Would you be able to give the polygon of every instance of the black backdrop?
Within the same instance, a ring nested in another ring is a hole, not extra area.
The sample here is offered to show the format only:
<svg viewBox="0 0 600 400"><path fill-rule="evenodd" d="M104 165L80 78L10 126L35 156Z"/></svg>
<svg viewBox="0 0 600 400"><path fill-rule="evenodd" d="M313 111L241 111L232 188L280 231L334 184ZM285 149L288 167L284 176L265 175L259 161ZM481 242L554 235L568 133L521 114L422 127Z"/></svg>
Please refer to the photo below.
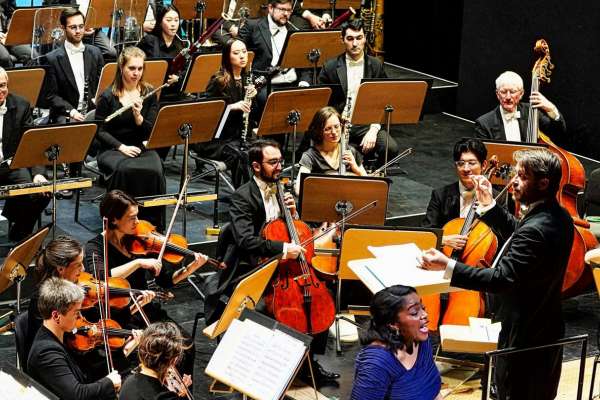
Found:
<svg viewBox="0 0 600 400"><path fill-rule="evenodd" d="M537 39L543 38L548 42L552 61L555 65L550 84L542 85L541 92L553 102L564 115L567 123L567 135L563 138L552 138L556 143L566 149L596 159L600 158L600 99L598 77L600 73L600 6L596 0L529 0L525 1L465 0L464 8L462 38L460 59L458 103L457 114L466 118L473 119L491 110L498 104L494 94L496 76L506 70L515 71L524 78L526 99L531 82L531 71L537 57L533 50Z"/></svg>

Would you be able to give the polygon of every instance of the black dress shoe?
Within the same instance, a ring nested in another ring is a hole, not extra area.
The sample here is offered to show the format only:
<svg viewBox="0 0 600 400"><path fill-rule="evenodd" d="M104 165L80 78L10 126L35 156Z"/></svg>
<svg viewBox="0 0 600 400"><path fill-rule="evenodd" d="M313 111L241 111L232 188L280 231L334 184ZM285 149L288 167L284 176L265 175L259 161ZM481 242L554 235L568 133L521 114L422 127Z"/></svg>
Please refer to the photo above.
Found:
<svg viewBox="0 0 600 400"><path fill-rule="evenodd" d="M318 362L313 360L312 363L312 368L314 375L315 381L319 382L335 380L340 378L340 375L336 373L326 371ZM307 377L310 378L310 373Z"/></svg>
<svg viewBox="0 0 600 400"><path fill-rule="evenodd" d="M489 394L490 399L495 400L499 399L498 398L498 392L496 384L494 380L493 379L490 385L490 390Z"/></svg>

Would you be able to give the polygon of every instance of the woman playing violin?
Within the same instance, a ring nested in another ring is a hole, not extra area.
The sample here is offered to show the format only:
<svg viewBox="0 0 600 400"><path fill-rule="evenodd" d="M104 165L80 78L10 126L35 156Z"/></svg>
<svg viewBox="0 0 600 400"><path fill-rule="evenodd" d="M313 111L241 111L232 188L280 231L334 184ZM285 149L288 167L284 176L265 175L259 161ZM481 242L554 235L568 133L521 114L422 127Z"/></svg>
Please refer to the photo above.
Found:
<svg viewBox="0 0 600 400"><path fill-rule="evenodd" d="M186 349L185 340L177 326L169 322L153 323L145 330L140 340L138 351L138 356L140 363L140 369L133 376L126 380L120 394L121 398L129 400L152 400L156 399L165 400L173 400L181 398L175 392L166 388L171 387L178 392L191 384L191 379L189 375L184 375L181 381L169 377L169 370L181 360Z"/></svg>
<svg viewBox="0 0 600 400"><path fill-rule="evenodd" d="M108 257L107 263L109 271L109 276L124 278L128 281L132 289L147 290L148 286L145 275L147 269L154 277L155 283L162 288L169 288L187 277L203 265L209 259L204 255L196 253L193 260L186 265L177 270L166 268L164 264L153 258L137 258L130 253L127 245L132 241L138 222L138 207L133 197L119 190L115 190L106 194L100 204L99 210L102 217L108 219L108 228L106 232L108 243L107 253ZM92 272L95 261L104 277L104 235L102 233L89 241L86 247L86 254L88 270ZM157 302L145 305L143 309L150 322L163 321L173 321ZM186 353L183 370L190 375L193 369L195 348L192 346ZM129 327L137 328L147 326L138 312L132 316ZM116 320L123 326L129 322ZM187 338L192 338L184 331Z"/></svg>
<svg viewBox="0 0 600 400"><path fill-rule="evenodd" d="M341 118L338 112L332 107L324 107L317 111L309 125L308 132L310 139L314 142L314 146L310 147L303 155L299 163L300 165L297 182L300 182L300 177L302 173L337 173L339 168L340 148L340 141L342 130ZM343 155L343 159L353 173L360 176L366 176L367 174L362 164L362 156L353 146L347 146L347 149ZM299 196L299 186L296 187L296 195Z"/></svg>

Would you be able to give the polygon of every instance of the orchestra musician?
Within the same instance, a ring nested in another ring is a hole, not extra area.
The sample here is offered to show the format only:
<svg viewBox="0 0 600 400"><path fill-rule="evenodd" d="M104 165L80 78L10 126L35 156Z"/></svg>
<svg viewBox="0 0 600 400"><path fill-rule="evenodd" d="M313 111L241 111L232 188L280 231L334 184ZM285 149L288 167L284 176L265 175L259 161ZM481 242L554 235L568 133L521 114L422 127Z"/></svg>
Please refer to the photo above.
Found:
<svg viewBox="0 0 600 400"><path fill-rule="evenodd" d="M135 199L121 191L115 190L106 194L99 206L100 216L108 220L108 228L106 232L108 244L107 248L109 276L124 278L128 281L132 289L148 290L148 284L146 280L146 269L154 276L154 282L162 288L169 288L186 278L204 264L208 259L205 255L197 253L192 261L176 270L167 267L168 261L159 262L156 258L147 257L137 258L128 251L128 244L133 238L138 222L138 207ZM104 276L104 234L100 233L86 244L86 260L88 272L93 273L94 261L98 265L102 276ZM142 307L150 322L165 321L175 322L157 302L151 302ZM119 320L116 315L114 319L122 326L137 328L147 327L142 317L139 313L118 316L128 317L124 320ZM186 352L182 367L184 372L192 376L194 362L195 348L193 345ZM186 339L193 344L191 337L187 332L182 329Z"/></svg>
<svg viewBox="0 0 600 400"><path fill-rule="evenodd" d="M140 364L140 370L124 382L120 395L121 398L132 400L146 400L150 399L171 400L181 399L175 392L168 390L165 386L169 369L177 364L183 357L186 349L185 340L177 326L170 322L159 322L152 324L143 331L138 348L138 357ZM190 375L184 375L182 379L184 384L188 386L192 383Z"/></svg>
<svg viewBox="0 0 600 400"><path fill-rule="evenodd" d="M475 122L475 137L486 140L495 140L523 142L527 141L527 132L529 112L531 107L543 110L539 115L539 130L551 137L555 137L566 134L566 125L563 115L558 111L557 107L539 92L533 92L530 96L530 103L519 103L524 94L522 78L514 72L506 71L499 76L496 81L496 95L500 104L492 111L478 118Z"/></svg>
<svg viewBox="0 0 600 400"><path fill-rule="evenodd" d="M66 8L61 12L60 21L65 34L65 42L61 46L45 55L46 62L48 69L45 79L44 86L47 100L50 104L50 123L65 123L67 116L73 121L83 121L85 116L81 112L86 102L88 111L95 108L93 100L99 84L101 73L105 63L100 50L96 46L83 44L85 26L82 12L74 8ZM85 87L87 81L87 93Z"/></svg>
<svg viewBox="0 0 600 400"><path fill-rule="evenodd" d="M427 326L428 314L417 292L413 287L395 285L377 292L371 301L370 308L371 318L368 327L360 332L360 342L363 346L356 357L354 385L349 400L369 399L373 400L394 399L429 400L442 400L441 388L442 382L432 355L432 348Z"/></svg>
<svg viewBox="0 0 600 400"><path fill-rule="evenodd" d="M318 84L341 84L345 97L336 100L335 108L341 113L346 107L349 96L352 102L350 116L352 116L359 87L362 79L373 78L387 78L384 66L381 60L363 53L366 41L365 26L363 20L358 18L345 22L342 26L342 33L341 40L345 47L345 53L325 61L318 77ZM395 157L400 153L396 142L386 131L382 129L380 124L371 124L370 126L364 125L353 125L350 137L350 144L358 148L363 156L372 151L378 155L376 166L381 166L385 163L386 142L389 138L388 160Z"/></svg>
<svg viewBox="0 0 600 400"><path fill-rule="evenodd" d="M28 372L30 377L63 400L90 400L110 398L114 399L121 386L121 377L115 369L102 379L95 381L88 380L74 361L69 350L64 344L64 334L73 331L80 316L80 309L84 296L84 289L71 282L57 277L51 277L44 282L40 288L38 307L44 321L42 326L37 333L28 358ZM137 346L137 341L133 340L128 342L124 349L128 354Z"/></svg>
<svg viewBox="0 0 600 400"><path fill-rule="evenodd" d="M314 145L307 150L303 155L299 163L300 166L298 174L297 182L300 182L301 173L338 173L339 167L341 133L343 129L340 116L336 109L332 107L324 107L316 112L308 128L307 132ZM344 160L354 174L361 176L366 176L367 174L362 165L362 157L355 147L350 146L345 152L343 156ZM296 195L299 196L299 186L296 186Z"/></svg>
<svg viewBox="0 0 600 400"><path fill-rule="evenodd" d="M166 180L163 163L156 150L146 150L143 142L148 140L158 113L158 103L156 93L142 100L141 97L149 94L152 88L144 79L145 53L137 47L127 47L121 53L118 60L118 65L113 83L98 97L96 115L97 120L105 120L107 116L133 102L133 107L108 122L101 123L96 137L102 145L97 158L99 168L107 182L107 191L120 189L134 196L159 195L166 193ZM161 232L166 229L166 210L164 206L140 210L140 217L150 222Z"/></svg>
<svg viewBox="0 0 600 400"><path fill-rule="evenodd" d="M480 219L490 227L498 237L507 240L491 268L476 268L450 259L434 248L423 252L423 268L429 270L445 270L445 279L451 279L451 286L498 294L499 306L498 317L502 324L498 345L499 350L513 347L522 348L542 346L564 337L565 329L561 299L562 286L574 239L573 221L568 211L555 200L561 178L561 162L557 155L544 148L528 149L514 152L517 173L511 182L514 200L525 206L523 219L519 220L497 205L493 198L490 182L483 176L472 176L479 204L477 211ZM512 400L519 399L555 399L562 366L562 345L498 357L495 361L495 374L499 398Z"/></svg>
<svg viewBox="0 0 600 400"><path fill-rule="evenodd" d="M30 101L18 95L9 92L9 80L6 71L0 67L0 131L1 135L0 158L0 185L7 185L46 182L45 167L10 169L7 161L13 158L22 137L26 126L34 125L30 110ZM9 238L16 243L31 234L39 217L50 201L50 197L38 193L6 198L2 214L12 225L9 231Z"/></svg>
<svg viewBox="0 0 600 400"><path fill-rule="evenodd" d="M223 298L231 295L237 284L237 278L255 268L259 263L259 258L270 258L283 253L283 259L289 258L294 259L307 251L298 244L261 238L262 227L267 223L279 218L281 213L276 194L276 183L280 178L284 162L278 142L271 139L260 139L254 142L247 153L254 175L250 181L238 188L231 196L229 212L233 242L227 250L224 261L228 267L220 272L217 284L209 282L205 304L205 312L207 325L217 320L224 309ZM315 336L311 344L311 358L316 354L324 354L327 341L328 330ZM339 378L339 374L326 371L313 359L314 378L321 381ZM298 218L295 201L290 192L284 195L286 205L293 217Z"/></svg>
<svg viewBox="0 0 600 400"><path fill-rule="evenodd" d="M0 66L4 68L10 68L15 67L11 56L15 57L18 63L22 63L24 66L28 66L32 61L32 49L30 45L22 45L4 46L9 25L13 14L17 8L16 0L0 0ZM34 57L37 57L37 53L34 52Z"/></svg>
<svg viewBox="0 0 600 400"><path fill-rule="evenodd" d="M245 101L246 91L250 89L248 98L253 99L256 95L256 90L247 88L248 75L246 68L248 61L248 55L245 42L237 37L227 41L222 50L222 58L220 71L212 77L206 88L206 92L209 97L229 97L229 104L231 108L227 121L219 138L214 138L212 141L198 144L196 148L198 155L225 162L231 172L233 186L237 188L250 180L251 175L246 154L240 150L242 142L241 136L244 129L244 112L251 113L251 103ZM252 126L249 126L247 134L251 135Z"/></svg>
<svg viewBox="0 0 600 400"><path fill-rule="evenodd" d="M43 319L38 307L41 286L50 278L57 277L77 284L79 277L84 270L83 259L84 259L83 248L76 240L66 236L60 236L52 239L38 254L34 269L34 277L36 281L36 286L30 298L28 309L28 330L25 348L25 355L29 353L35 335L43 324ZM72 357L87 378L94 381L104 377L107 368L105 356L98 352L98 347L82 354L72 354ZM112 356L115 368L122 374L129 373L131 365L125 357L129 351L114 350ZM96 308L81 311L83 315L89 322L99 322L100 314ZM150 301L155 294L145 290L137 300L143 305ZM133 330L133 336L128 340L137 340L141 335L141 331Z"/></svg>

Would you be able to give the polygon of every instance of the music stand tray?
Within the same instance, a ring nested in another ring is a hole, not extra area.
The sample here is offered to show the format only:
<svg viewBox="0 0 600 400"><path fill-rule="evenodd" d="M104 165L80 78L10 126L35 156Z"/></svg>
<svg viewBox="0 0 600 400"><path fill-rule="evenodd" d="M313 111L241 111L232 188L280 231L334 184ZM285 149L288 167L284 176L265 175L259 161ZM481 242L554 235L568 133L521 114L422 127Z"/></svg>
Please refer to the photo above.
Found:
<svg viewBox="0 0 600 400"><path fill-rule="evenodd" d="M188 68L187 73L184 79L183 88L183 93L202 93L206 91L206 88L212 76L220 69L222 56L220 52L207 54L199 53L195 54L192 61L192 65ZM246 68L247 72L254 58L254 52L250 51L248 53L248 62Z"/></svg>
<svg viewBox="0 0 600 400"><path fill-rule="evenodd" d="M32 44L33 34L33 26L36 12L41 8L36 7L34 8L22 8L15 10L12 16L5 40L4 46L8 46L28 44Z"/></svg>
<svg viewBox="0 0 600 400"><path fill-rule="evenodd" d="M45 69L38 67L23 67L18 69L6 70L10 84L10 92L21 96L29 100L31 108L35 107L38 99L45 76Z"/></svg>
<svg viewBox="0 0 600 400"><path fill-rule="evenodd" d="M30 264L40 248L48 234L53 224L53 222L42 227L32 234L15 245L8 255L4 263L0 269L0 293L10 287L13 283L17 283L17 314L20 314L21 286L21 282L25 279L27 270Z"/></svg>
<svg viewBox="0 0 600 400"><path fill-rule="evenodd" d="M513 158L514 151L525 149L531 149L543 147L548 149L548 145L543 143L528 143L520 142L502 141L482 140L488 151L488 159L495 155L499 158L499 167L505 165L515 166L516 164ZM508 183L500 177L493 175L490 183L504 186Z"/></svg>
<svg viewBox="0 0 600 400"><path fill-rule="evenodd" d="M331 8L332 4L335 3L337 8L349 8L351 7L357 10L361 7L361 0L303 0L303 8L308 9L327 9ZM331 18L335 18L333 14Z"/></svg>
<svg viewBox="0 0 600 400"><path fill-rule="evenodd" d="M53 209L52 222L56 223L56 197L57 163L73 163L82 162L85 158L88 150L97 130L97 124L84 122L82 123L73 123L66 125L50 125L30 128L23 135L10 165L10 169L26 168L52 165L53 169L52 184L52 205ZM53 225L53 237L57 226Z"/></svg>
<svg viewBox="0 0 600 400"><path fill-rule="evenodd" d="M223 12L223 7L224 3L223 0L203 0L204 5L202 9L195 7L199 2L196 0L173 0L173 4L180 10L180 20L190 20L203 18L204 19L216 19L220 18ZM201 12L197 10L202 10Z"/></svg>
<svg viewBox="0 0 600 400"><path fill-rule="evenodd" d="M212 340L228 329L232 320L239 318L245 308L254 309L271 279L281 259L282 255L280 255L270 259L246 275L237 286L228 303L220 319L203 330L204 334Z"/></svg>
<svg viewBox="0 0 600 400"><path fill-rule="evenodd" d="M144 77L145 81L149 83L152 87L156 88L163 84L165 80L169 65L168 61L160 59L154 59L145 61ZM100 94L113 83L117 67L117 62L106 63L103 67L94 102L95 104ZM157 99L160 99L161 91L157 93Z"/></svg>

